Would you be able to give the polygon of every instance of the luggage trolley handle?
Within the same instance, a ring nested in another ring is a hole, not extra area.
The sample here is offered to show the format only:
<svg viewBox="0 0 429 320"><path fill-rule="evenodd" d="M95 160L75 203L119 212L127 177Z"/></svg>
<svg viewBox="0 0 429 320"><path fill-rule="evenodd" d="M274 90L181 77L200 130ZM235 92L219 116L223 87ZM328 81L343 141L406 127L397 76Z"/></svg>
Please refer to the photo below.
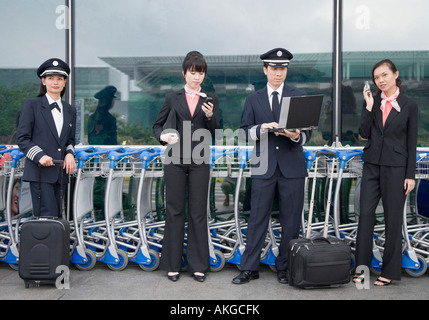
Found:
<svg viewBox="0 0 429 320"><path fill-rule="evenodd" d="M322 155L335 157L336 155L336 153L332 151L326 150L320 150L316 152L316 157L322 156Z"/></svg>
<svg viewBox="0 0 429 320"><path fill-rule="evenodd" d="M326 150L317 150L315 154L315 155L314 178L311 195L309 213L308 217L306 234L306 238L311 238L312 224L313 213L315 190L317 175L318 161L320 156L335 157L336 153L332 151ZM326 221L325 223L324 230L324 234L326 234L327 230L326 225Z"/></svg>
<svg viewBox="0 0 429 320"><path fill-rule="evenodd" d="M39 162L38 167L39 167L38 188L38 211L39 215L35 218L41 218L41 172L42 166ZM62 215L63 207L63 174L64 176L63 168L60 168L61 173L60 178L60 210L59 212L61 216ZM64 161L65 160L57 160L53 159L52 162L53 160L54 165L63 165ZM51 218L57 218L57 217L52 216ZM58 218L62 218L60 216Z"/></svg>

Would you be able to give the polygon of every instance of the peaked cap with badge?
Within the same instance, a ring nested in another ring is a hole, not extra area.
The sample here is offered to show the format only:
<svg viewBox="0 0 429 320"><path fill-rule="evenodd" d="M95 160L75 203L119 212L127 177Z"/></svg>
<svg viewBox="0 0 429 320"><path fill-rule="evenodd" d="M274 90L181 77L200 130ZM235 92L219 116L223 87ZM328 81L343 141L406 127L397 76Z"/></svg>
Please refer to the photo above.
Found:
<svg viewBox="0 0 429 320"><path fill-rule="evenodd" d="M70 73L70 68L67 63L57 58L50 58L41 64L37 70L37 74L39 78L45 77L45 76L53 74L57 74L62 75L66 77L68 77Z"/></svg>
<svg viewBox="0 0 429 320"><path fill-rule="evenodd" d="M286 67L289 65L290 61L293 57L292 53L291 53L287 50L283 48L275 48L261 55L260 58L265 63L272 67Z"/></svg>

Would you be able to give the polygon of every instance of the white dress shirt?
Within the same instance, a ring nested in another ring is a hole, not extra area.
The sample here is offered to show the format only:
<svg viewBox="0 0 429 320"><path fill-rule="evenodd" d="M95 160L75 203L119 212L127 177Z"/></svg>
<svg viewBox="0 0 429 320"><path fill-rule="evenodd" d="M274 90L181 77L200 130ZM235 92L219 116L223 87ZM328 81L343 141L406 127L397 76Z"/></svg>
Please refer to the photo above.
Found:
<svg viewBox="0 0 429 320"><path fill-rule="evenodd" d="M54 108L51 110L53 118L55 122L56 127L58 134L59 138L60 137L62 129L63 123L63 106L60 99L56 101L51 98L48 94L46 94L49 104L51 104L55 102L57 103L61 111L61 112Z"/></svg>

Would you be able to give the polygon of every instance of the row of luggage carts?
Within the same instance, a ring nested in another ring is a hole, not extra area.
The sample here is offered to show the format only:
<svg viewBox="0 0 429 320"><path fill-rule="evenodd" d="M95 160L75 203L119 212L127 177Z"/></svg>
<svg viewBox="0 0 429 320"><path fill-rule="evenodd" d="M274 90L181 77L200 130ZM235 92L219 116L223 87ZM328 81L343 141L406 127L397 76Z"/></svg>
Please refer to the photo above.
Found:
<svg viewBox="0 0 429 320"><path fill-rule="evenodd" d="M71 178L66 198L66 204L63 214L71 223L70 263L80 270L92 270L98 261L115 271L124 270L130 262L136 264L146 272L158 269L161 254L165 222L163 171L164 147L151 146L139 147L116 147L81 146L76 149L77 169ZM310 238L319 233L326 237L334 237L345 240L354 252L359 214L360 179L362 174L362 148L305 147L304 151L308 172L306 184L306 196L302 218L302 237ZM252 156L253 147L213 146L211 150L210 168L211 174L207 212L208 216L209 246L211 271L221 271L227 263L239 266L246 243L247 223L250 207L249 201L251 184L249 162ZM20 226L27 219L32 218L28 189L20 179L23 172L25 156L17 147L0 145L0 261L15 269L19 268L19 246ZM429 152L419 148L417 152L416 173L416 189L407 199L404 209L402 266L406 273L416 278L426 273L429 255ZM275 259L278 254L281 232L277 209L275 203L260 262L275 270ZM376 214L371 271L377 274L381 273L384 239L384 223L381 205ZM227 180L233 189L233 206L222 205L223 195L219 186ZM99 185L103 185L101 213L96 211L95 199ZM182 268L186 270L186 230L182 264ZM356 266L352 255L350 266L351 273Z"/></svg>

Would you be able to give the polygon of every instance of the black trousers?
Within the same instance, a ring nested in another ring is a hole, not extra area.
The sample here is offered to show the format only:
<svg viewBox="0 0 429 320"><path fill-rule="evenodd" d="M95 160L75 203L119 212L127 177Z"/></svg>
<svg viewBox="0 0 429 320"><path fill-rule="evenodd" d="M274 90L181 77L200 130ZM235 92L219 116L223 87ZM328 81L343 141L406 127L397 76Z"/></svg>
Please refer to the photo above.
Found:
<svg viewBox="0 0 429 320"><path fill-rule="evenodd" d="M180 271L182 262L182 256L184 249L184 235L187 234L186 253L189 273L200 272L208 272L210 268L209 252L208 243L207 208L208 188L210 176L210 169L208 164L166 164L164 167L164 174L166 193L166 222L161 255L160 268L172 272L176 272ZM186 210L187 212L187 229L185 229ZM188 198L186 198L186 189L188 189Z"/></svg>
<svg viewBox="0 0 429 320"><path fill-rule="evenodd" d="M248 223L246 247L241 260L241 270L246 270L257 271L259 267L261 251L266 237L274 199L276 193L278 190L279 202L279 216L282 229L279 253L276 259L276 266L277 270L286 270L288 258L288 245L290 240L298 237L301 224L301 219L304 200L304 190L305 178L297 178L293 179L283 177L278 166L272 178L268 179L252 179L251 207L251 211Z"/></svg>
<svg viewBox="0 0 429 320"><path fill-rule="evenodd" d="M47 217L61 217L62 215L60 211L60 205L61 187L60 183L44 183L34 182L30 182L30 191L32 200L33 210L33 216L38 217L38 216ZM66 185L63 185L63 196L65 191ZM39 201L39 193L40 195L40 204ZM40 212L38 211L40 206Z"/></svg>
<svg viewBox="0 0 429 320"><path fill-rule="evenodd" d="M363 167L363 173L361 185L360 208L360 212L356 244L356 264L369 267L372 257L373 239L373 235L375 223L375 211L381 198L384 211L385 233L385 242L383 254L383 263L381 276L393 280L401 280L402 250L402 237L403 211L406 198L404 189L405 171L405 167L398 167L382 166L365 163Z"/></svg>

